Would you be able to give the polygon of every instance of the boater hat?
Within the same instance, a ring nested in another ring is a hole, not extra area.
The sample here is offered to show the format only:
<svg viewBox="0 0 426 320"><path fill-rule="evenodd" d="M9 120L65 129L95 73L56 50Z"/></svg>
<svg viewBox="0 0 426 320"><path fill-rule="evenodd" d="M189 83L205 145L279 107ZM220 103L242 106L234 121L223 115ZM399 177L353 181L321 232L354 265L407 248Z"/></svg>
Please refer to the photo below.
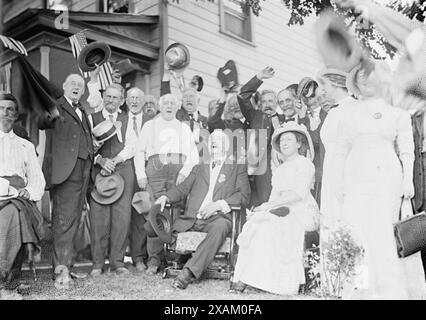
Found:
<svg viewBox="0 0 426 320"><path fill-rule="evenodd" d="M121 196L124 190L124 181L120 174L116 173L108 176L103 176L100 174L97 175L95 179L95 188L92 190L91 195L92 197L97 203L105 205L111 204L118 200Z"/></svg>
<svg viewBox="0 0 426 320"><path fill-rule="evenodd" d="M185 45L178 43L173 43L166 49L165 54L166 61L168 65L171 70L177 70L182 69L188 66L190 61L190 55L189 50Z"/></svg>
<svg viewBox="0 0 426 320"><path fill-rule="evenodd" d="M290 132L298 132L304 136L303 142L309 150L309 155L310 160L314 160L314 150L312 140L305 126L298 123L294 121L290 121L285 123L284 123L282 127L276 129L272 137L271 143L273 148L279 153L281 153L280 142L280 138L283 133Z"/></svg>
<svg viewBox="0 0 426 320"><path fill-rule="evenodd" d="M171 232L172 228L172 220L168 210L161 211L161 205L157 204L153 206L148 215L148 220L155 232L162 241L166 243L172 243L172 236Z"/></svg>
<svg viewBox="0 0 426 320"><path fill-rule="evenodd" d="M105 141L109 139L119 132L121 129L122 124L121 121L118 121L112 122L109 120L104 120L104 121L95 126L92 131L96 141L100 143Z"/></svg>
<svg viewBox="0 0 426 320"><path fill-rule="evenodd" d="M9 180L5 179L0 177L0 201L10 199L18 196L18 192L15 188L11 186Z"/></svg>
<svg viewBox="0 0 426 320"><path fill-rule="evenodd" d="M97 66L101 65L105 63L110 59L111 55L111 49L106 43L97 41L91 43L83 48L80 53L78 57L78 61L79 67L82 71L86 72L95 70Z"/></svg>

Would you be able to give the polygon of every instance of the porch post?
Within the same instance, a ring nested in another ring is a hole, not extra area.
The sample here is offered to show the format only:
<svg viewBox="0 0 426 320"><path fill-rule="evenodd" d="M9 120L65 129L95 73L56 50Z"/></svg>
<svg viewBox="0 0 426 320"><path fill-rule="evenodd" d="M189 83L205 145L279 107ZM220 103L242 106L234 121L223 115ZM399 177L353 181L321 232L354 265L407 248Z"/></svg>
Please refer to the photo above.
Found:
<svg viewBox="0 0 426 320"><path fill-rule="evenodd" d="M50 47L46 46L41 46L40 49L41 56L40 69L41 74L49 80L50 72L49 65L50 67L50 61L49 57L50 51ZM51 221L50 198L49 193L50 192L46 191L43 196L40 202L36 203L42 213L43 217L48 218L49 221ZM36 148L38 155L38 159L41 167L42 166L45 150L46 138L46 134L44 130L39 130L38 133L39 137L38 144Z"/></svg>
<svg viewBox="0 0 426 320"><path fill-rule="evenodd" d="M50 61L49 60L50 47L46 46L41 46L40 49L41 56L40 69L41 74L49 80L49 73L50 75L49 65ZM38 158L40 165L42 165L44 156L45 150L46 135L44 130L39 130L38 133L39 135L38 144L36 148L38 154Z"/></svg>

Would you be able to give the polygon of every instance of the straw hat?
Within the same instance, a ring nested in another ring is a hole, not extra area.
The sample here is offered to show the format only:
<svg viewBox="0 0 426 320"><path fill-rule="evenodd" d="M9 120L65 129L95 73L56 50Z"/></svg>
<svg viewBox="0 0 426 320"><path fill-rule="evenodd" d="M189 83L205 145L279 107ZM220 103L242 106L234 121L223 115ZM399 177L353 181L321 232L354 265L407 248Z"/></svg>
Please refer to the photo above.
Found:
<svg viewBox="0 0 426 320"><path fill-rule="evenodd" d="M121 128L122 124L121 121L118 121L112 122L109 120L104 120L93 128L92 132L97 142L101 143L113 137L115 134L120 133Z"/></svg>
<svg viewBox="0 0 426 320"><path fill-rule="evenodd" d="M298 132L304 136L304 140L303 142L309 150L309 157L311 161L314 157L314 149L313 145L312 140L305 126L301 125L294 121L290 121L283 124L280 128L276 129L272 137L271 143L274 150L281 154L280 142L280 138L283 133L290 132Z"/></svg>

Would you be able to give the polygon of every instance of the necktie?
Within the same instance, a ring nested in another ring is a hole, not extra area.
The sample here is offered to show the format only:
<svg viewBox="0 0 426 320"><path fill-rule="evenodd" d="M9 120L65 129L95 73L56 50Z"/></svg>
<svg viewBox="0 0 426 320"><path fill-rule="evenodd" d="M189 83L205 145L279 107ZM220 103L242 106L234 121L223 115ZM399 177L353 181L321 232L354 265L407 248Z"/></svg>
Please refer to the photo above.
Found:
<svg viewBox="0 0 426 320"><path fill-rule="evenodd" d="M190 122L190 128L192 132L194 128L194 120L195 122L193 115L194 114L189 114Z"/></svg>
<svg viewBox="0 0 426 320"><path fill-rule="evenodd" d="M284 123L291 121L295 121L295 118L291 117L293 118L286 118L284 119Z"/></svg>
<svg viewBox="0 0 426 320"><path fill-rule="evenodd" d="M136 116L133 116L133 129L136 135L136 137L139 137L138 124L137 126Z"/></svg>
<svg viewBox="0 0 426 320"><path fill-rule="evenodd" d="M112 114L109 114L109 120L112 122L114 122L114 119Z"/></svg>

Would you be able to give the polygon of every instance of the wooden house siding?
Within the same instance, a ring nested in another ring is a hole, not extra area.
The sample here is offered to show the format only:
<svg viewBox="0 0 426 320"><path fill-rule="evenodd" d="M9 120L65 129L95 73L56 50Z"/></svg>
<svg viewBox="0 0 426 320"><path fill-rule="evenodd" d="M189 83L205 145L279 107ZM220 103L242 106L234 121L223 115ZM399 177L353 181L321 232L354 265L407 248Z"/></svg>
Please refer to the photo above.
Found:
<svg viewBox="0 0 426 320"><path fill-rule="evenodd" d="M204 78L204 88L200 95L201 101L200 110L203 114L207 114L207 105L210 100L218 98L219 92L219 84L216 77L217 69L230 59L236 62L239 75L240 83L243 84L256 74L260 69L266 66L272 66L276 71L275 77L265 82L262 87L279 90L293 83L297 83L303 76L314 76L321 67L320 57L317 55L313 25L315 18L307 19L304 26L287 26L289 12L280 0L269 0L262 3L262 10L259 17L252 16L254 42L251 45L220 32L220 19L219 0L212 3L205 1L185 0L177 3L168 2L168 43L180 42L188 46L191 56L191 62L185 73L185 81L188 82L196 73ZM159 63L154 63L151 67L151 90L155 95L159 95L160 71ZM159 14L158 1L151 0L135 6L144 14ZM172 90L179 95L177 87L173 84Z"/></svg>

